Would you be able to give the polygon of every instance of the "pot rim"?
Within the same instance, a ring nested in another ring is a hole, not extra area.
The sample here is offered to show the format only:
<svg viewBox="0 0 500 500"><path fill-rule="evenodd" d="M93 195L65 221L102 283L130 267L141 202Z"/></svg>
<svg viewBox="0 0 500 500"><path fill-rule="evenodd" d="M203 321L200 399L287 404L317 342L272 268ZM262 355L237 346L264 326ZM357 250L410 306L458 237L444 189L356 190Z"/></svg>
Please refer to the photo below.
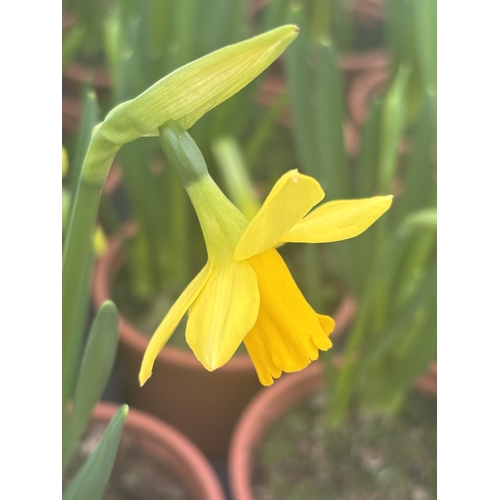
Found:
<svg viewBox="0 0 500 500"><path fill-rule="evenodd" d="M323 361L317 360L301 371L287 375L275 382L273 386L267 387L255 396L242 413L231 438L228 455L228 479L231 492L235 500L255 500L252 491L252 470L253 456L262 439L272 424L282 416L284 412L297 404L309 394L322 387L325 383L325 378ZM437 363L433 361L430 365L431 373L422 375L415 380L413 387L422 393L437 396L436 378L431 371L437 367ZM333 361L336 365L341 363L342 355L338 355Z"/></svg>
<svg viewBox="0 0 500 500"><path fill-rule="evenodd" d="M170 466L180 478L186 488L194 498L201 500L224 500L225 498L221 484L215 472L200 450L183 434L168 424L149 414L131 407L125 421L124 430L128 430L138 435L144 435L165 447L171 458L168 462ZM108 423L121 404L102 401L95 406L92 416L93 421Z"/></svg>
<svg viewBox="0 0 500 500"><path fill-rule="evenodd" d="M370 102L369 101L372 96L382 94L384 90L387 86L390 73L388 68L377 68L379 69L365 71L361 72L353 81L347 97L347 103L350 115L352 120L356 126L361 127L364 123Z"/></svg>
<svg viewBox="0 0 500 500"><path fill-rule="evenodd" d="M388 68L390 64L390 56L386 49L380 48L361 51L349 51L340 53L338 57L339 68L343 71L349 73L363 72L383 69Z"/></svg>
<svg viewBox="0 0 500 500"><path fill-rule="evenodd" d="M252 491L251 476L253 455L261 439L272 424L276 420L282 415L284 410L293 406L309 393L320 387L324 381L323 366L321 361L315 361L302 371L290 374L278 380L274 384L257 394L243 412L236 426L231 439L228 456L228 472L230 489L235 500L255 500Z"/></svg>

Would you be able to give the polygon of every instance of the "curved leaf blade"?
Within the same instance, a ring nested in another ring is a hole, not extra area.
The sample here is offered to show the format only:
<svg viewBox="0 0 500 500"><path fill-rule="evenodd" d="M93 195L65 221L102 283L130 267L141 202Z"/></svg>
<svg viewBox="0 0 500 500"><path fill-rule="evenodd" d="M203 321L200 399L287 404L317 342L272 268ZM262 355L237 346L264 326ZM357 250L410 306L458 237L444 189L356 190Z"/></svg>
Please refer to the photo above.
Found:
<svg viewBox="0 0 500 500"><path fill-rule="evenodd" d="M107 427L99 443L96 448L69 484L63 494L63 500L100 500L104 492L107 483L111 474L122 432L129 409L127 405L122 405L116 412Z"/></svg>

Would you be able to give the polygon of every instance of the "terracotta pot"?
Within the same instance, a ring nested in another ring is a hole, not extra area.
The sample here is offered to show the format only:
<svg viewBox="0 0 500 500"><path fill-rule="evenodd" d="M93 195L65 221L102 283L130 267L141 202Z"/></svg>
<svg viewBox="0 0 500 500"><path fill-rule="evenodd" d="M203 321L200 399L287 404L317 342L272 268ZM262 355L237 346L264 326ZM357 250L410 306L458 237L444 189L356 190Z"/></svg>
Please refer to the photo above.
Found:
<svg viewBox="0 0 500 500"><path fill-rule="evenodd" d="M64 137L74 134L78 129L80 120L81 108L79 99L75 97L68 96L62 95L62 133Z"/></svg>
<svg viewBox="0 0 500 500"><path fill-rule="evenodd" d="M142 448L175 473L181 481L193 500L224 500L225 496L221 485L212 467L196 446L178 431L167 424L150 415L130 407L125 423L123 434L132 434L140 444ZM92 421L107 424L111 419L119 405L112 403L101 402L96 407L92 416ZM121 451L118 447L118 457Z"/></svg>
<svg viewBox="0 0 500 500"><path fill-rule="evenodd" d="M80 99L81 97L81 90L86 79L90 79L97 96L102 105L111 92L111 83L107 71L102 67L86 65L75 61L70 64L63 72L62 86L63 90L62 103L62 121L63 135L70 135L77 131L79 126L81 111Z"/></svg>
<svg viewBox="0 0 500 500"><path fill-rule="evenodd" d="M97 95L102 102L108 95L111 89L111 82L107 68L96 65L85 64L78 61L73 61L63 72L63 91L66 95L70 95L79 97L83 84L87 80L91 80Z"/></svg>
<svg viewBox="0 0 500 500"><path fill-rule="evenodd" d="M71 27L75 24L77 17L74 13L67 9L63 9L62 14L62 32L63 34Z"/></svg>
<svg viewBox="0 0 500 500"><path fill-rule="evenodd" d="M302 371L292 374L263 391L252 400L242 415L233 434L230 445L228 466L229 484L233 500L255 500L252 491L253 456L271 425L283 415L286 411L317 390L324 386L325 382L322 362L316 361ZM341 362L341 355L333 361L338 366Z"/></svg>
<svg viewBox="0 0 500 500"><path fill-rule="evenodd" d="M125 401L131 405L157 416L177 428L189 438L209 457L215 459L226 459L231 434L242 411L255 394L262 388L250 358L246 355L236 355L222 367L212 372L208 372L189 350L167 345L162 350L155 363L153 375L143 387L139 387L138 374L143 355L149 341L149 337L137 329L120 314L119 333L120 337L119 356L124 368ZM120 241L115 239L109 242L107 253L96 263L93 288L93 299L96 306L111 298L112 285L118 271L125 261L120 251ZM344 324L349 321L353 311L351 299L346 299L338 310L336 332L340 332Z"/></svg>
<svg viewBox="0 0 500 500"><path fill-rule="evenodd" d="M414 386L421 392L433 395L437 395L437 361L435 360L430 363L426 372L418 377L416 378Z"/></svg>
<svg viewBox="0 0 500 500"><path fill-rule="evenodd" d="M390 63L389 57L386 51L382 49L376 49L378 50L373 50L340 54L339 59L339 68L345 73L358 73L368 71L380 70L388 67Z"/></svg>
<svg viewBox="0 0 500 500"><path fill-rule="evenodd" d="M229 485L234 500L255 500L252 491L253 455L268 429L286 410L323 385L322 364L318 360L300 372L291 374L260 393L258 397L254 398L242 415L234 432L230 445L228 465Z"/></svg>
<svg viewBox="0 0 500 500"><path fill-rule="evenodd" d="M382 69L364 72L358 75L353 81L348 94L348 109L351 119L358 128L365 122L372 98L382 95L387 86L390 73L388 68L380 68Z"/></svg>
<svg viewBox="0 0 500 500"><path fill-rule="evenodd" d="M379 25L384 21L385 15L383 8L383 4L382 0L356 0L347 4L347 8L352 14L354 19L360 24L367 27L373 27Z"/></svg>

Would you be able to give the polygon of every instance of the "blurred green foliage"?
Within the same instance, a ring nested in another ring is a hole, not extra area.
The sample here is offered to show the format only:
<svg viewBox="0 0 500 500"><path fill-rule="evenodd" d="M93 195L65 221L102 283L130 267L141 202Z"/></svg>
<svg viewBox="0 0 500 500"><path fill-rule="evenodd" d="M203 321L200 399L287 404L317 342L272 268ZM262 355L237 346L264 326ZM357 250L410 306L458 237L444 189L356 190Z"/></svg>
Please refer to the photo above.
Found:
<svg viewBox="0 0 500 500"><path fill-rule="evenodd" d="M250 212L284 171L296 167L319 180L326 193L326 200L395 194L393 206L372 228L353 240L317 246L297 246L297 250L281 249L308 299L319 312L327 312L344 292L353 295L358 308L352 325L335 348L345 356L342 368L330 374L331 422L339 424L352 404L393 412L401 403L411 383L436 355L436 209L437 205L436 164L436 0L381 0L378 11L367 17L360 0L272 0L254 3L249 0L116 0L107 2L68 0L62 5L76 13L78 21L64 36L64 66L75 60L94 61L107 66L112 84L108 98L100 103L104 112L143 91L160 78L184 64L214 50L285 23L298 24L301 33L280 61L239 93L203 117L190 131L205 157L212 176L242 210ZM141 303L149 303L157 293L166 291L174 296L205 262L204 243L192 209L172 169L164 165L157 140L151 138L127 144L117 156L123 172L123 185L137 229L127 248L127 265L131 294ZM353 125L348 102L354 80L374 70L368 66L353 77L341 65L343 55L355 53L368 55L376 50L388 55L385 83L366 101L366 118L361 126ZM273 77L280 81L278 94L269 106L259 104L264 80ZM353 129L358 148L346 148L346 129ZM119 230L117 223L107 229Z"/></svg>
<svg viewBox="0 0 500 500"><path fill-rule="evenodd" d="M302 169L319 180L326 192L326 199L359 198L389 194L395 194L393 206L372 228L357 238L327 245L326 258L333 272L345 290L352 294L357 304L356 316L339 349L343 354L343 367L330 373L329 382L332 396L330 410L332 425L340 425L351 405L391 412L399 408L410 385L436 355L436 313L437 201L436 168L436 1L389 0L384 4L387 14L384 27L387 33L386 49L391 61L384 88L367 103L367 119L359 131L359 150L350 159L345 146L345 126L350 119L346 104L346 93L339 63L342 41L339 32L334 32L325 19L321 30L306 5L299 2L290 4L287 20L299 25L302 35L285 54L285 67L293 120L294 141ZM316 2L313 7L320 9L334 21L334 3ZM306 250L303 259L321 265L320 254L310 257L311 250ZM314 270L312 265L311 274L319 277L325 269ZM316 307L323 307L320 296L311 293L319 302Z"/></svg>

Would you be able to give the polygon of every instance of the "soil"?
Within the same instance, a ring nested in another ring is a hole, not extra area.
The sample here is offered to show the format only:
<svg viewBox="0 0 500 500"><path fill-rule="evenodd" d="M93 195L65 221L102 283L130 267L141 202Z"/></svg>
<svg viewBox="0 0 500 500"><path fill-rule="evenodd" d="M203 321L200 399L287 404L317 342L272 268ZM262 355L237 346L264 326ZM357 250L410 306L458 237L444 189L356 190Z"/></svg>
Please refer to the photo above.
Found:
<svg viewBox="0 0 500 500"><path fill-rule="evenodd" d="M103 496L103 500L191 500L192 498L186 490L181 480L171 468L163 461L146 451L133 434L124 432L121 438L115 463L107 486ZM68 469L63 485L65 486L96 447L105 429L105 424L97 423L91 423L88 430L82 440Z"/></svg>
<svg viewBox="0 0 500 500"><path fill-rule="evenodd" d="M302 500L306 499L325 500L434 500L437 496L437 484L436 397L412 392L401 411L394 415L383 417L375 414L359 416L351 415L347 422L336 431L328 427L325 416L326 394L322 390L289 412L272 427L256 454L253 475L253 492L256 500Z"/></svg>

